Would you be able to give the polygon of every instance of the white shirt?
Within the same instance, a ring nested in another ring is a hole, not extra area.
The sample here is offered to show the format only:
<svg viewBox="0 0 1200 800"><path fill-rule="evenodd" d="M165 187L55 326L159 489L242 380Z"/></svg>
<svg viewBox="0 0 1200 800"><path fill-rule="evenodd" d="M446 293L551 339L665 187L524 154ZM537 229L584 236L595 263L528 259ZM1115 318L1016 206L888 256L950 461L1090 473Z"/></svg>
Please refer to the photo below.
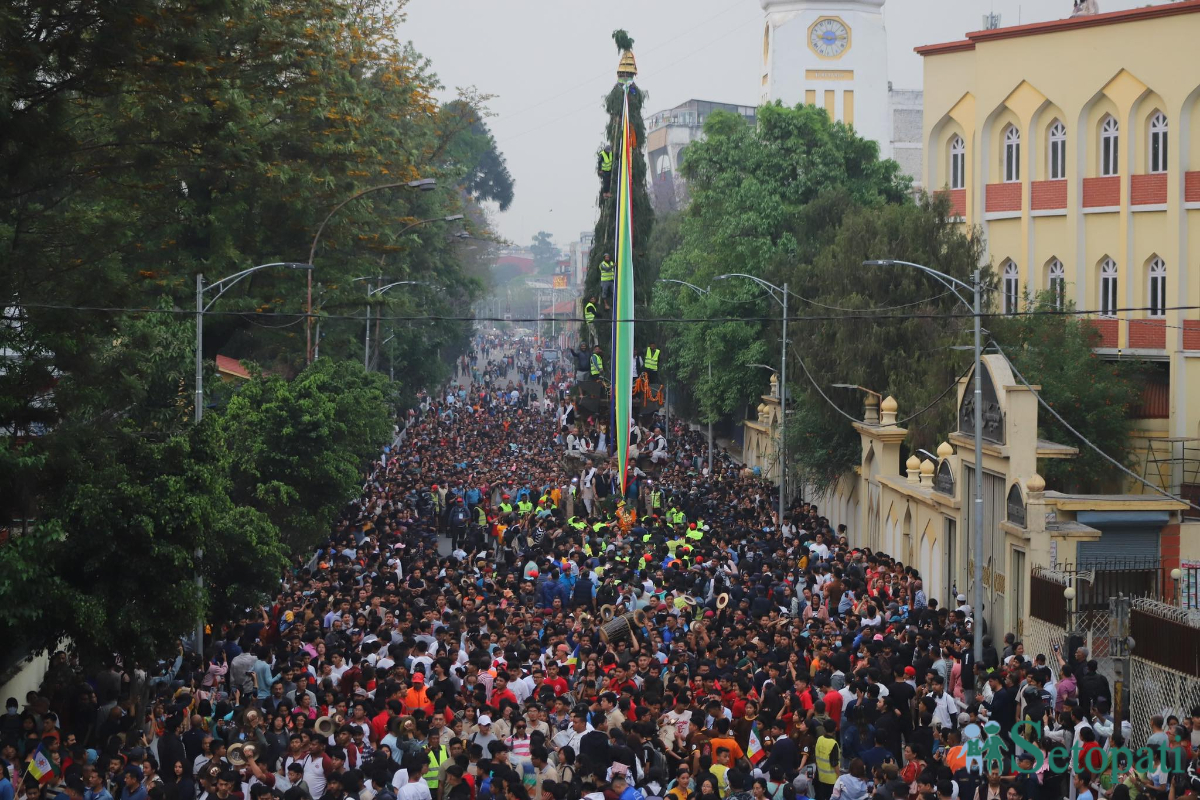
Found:
<svg viewBox="0 0 1200 800"><path fill-rule="evenodd" d="M958 710L957 704L953 696L947 692L943 692L941 698L931 695L935 700L935 707L932 715L934 722L940 724L942 728L949 728L953 727L953 715L957 714Z"/></svg>
<svg viewBox="0 0 1200 800"><path fill-rule="evenodd" d="M415 782L410 782L401 787L397 795L397 800L432 800L431 792L425 780L423 778Z"/></svg>
<svg viewBox="0 0 1200 800"><path fill-rule="evenodd" d="M322 761L307 754L304 758L298 759L290 757L285 761L285 770L292 763L299 762L303 768L304 779L313 797L319 797L325 793L326 780Z"/></svg>
<svg viewBox="0 0 1200 800"><path fill-rule="evenodd" d="M580 742L584 735L594 730L590 724L586 724L585 730L581 732L574 731L573 725L569 730L571 735L567 743L568 746L572 747L573 751L578 753L580 749Z"/></svg>

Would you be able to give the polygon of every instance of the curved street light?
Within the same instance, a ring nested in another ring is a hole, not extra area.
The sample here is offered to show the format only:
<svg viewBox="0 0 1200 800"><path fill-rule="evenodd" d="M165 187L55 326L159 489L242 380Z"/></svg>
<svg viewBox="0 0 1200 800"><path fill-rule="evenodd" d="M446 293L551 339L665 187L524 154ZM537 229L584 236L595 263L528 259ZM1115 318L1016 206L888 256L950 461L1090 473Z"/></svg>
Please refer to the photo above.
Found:
<svg viewBox="0 0 1200 800"><path fill-rule="evenodd" d="M677 284L685 287L691 290L699 296L703 296L709 294L710 290L682 280L659 278L657 282ZM711 477L712 472L713 450L714 442L713 437L711 415L707 425L707 436L708 440L707 457L707 462L708 472ZM708 377L711 384L712 376L712 368L711 353L709 353L707 360Z"/></svg>
<svg viewBox="0 0 1200 800"><path fill-rule="evenodd" d="M422 191L431 191L437 187L436 179L426 178L403 182L389 183L367 188L341 201L330 210L318 227L311 244L308 264L312 265L315 261L315 253L324 230L331 218L342 208L349 203L368 194L388 189L399 188L407 188ZM307 289L306 314L306 363L312 363L312 274L310 270Z"/></svg>
<svg viewBox="0 0 1200 800"><path fill-rule="evenodd" d="M201 272L196 275L195 306L196 328L195 353L194 402L194 420L197 424L202 420L204 408L203 361L203 318L208 309L228 290L242 279L258 271L277 267L292 270L307 270L311 279L312 263L273 262L247 268L207 285ZM195 632L195 644L197 653L202 655L204 630L202 617L197 616ZM197 587L202 593L204 584L203 575L198 570L195 579ZM218 291L206 304L204 294L213 289ZM197 548L195 555L197 562L203 555L203 551Z"/></svg>
<svg viewBox="0 0 1200 800"><path fill-rule="evenodd" d="M781 412L780 417L780 486L778 516L778 525L782 528L785 506L787 472L786 449L786 420L787 416L786 381L786 363L788 342L787 335L788 309L788 286L787 281L780 287L755 276L743 273L730 273L716 276L713 280L725 280L737 277L751 280L767 291L769 296L782 307L782 318L781 363L779 373L779 387Z"/></svg>
<svg viewBox="0 0 1200 800"><path fill-rule="evenodd" d="M364 344L364 369L370 370L370 357L371 351L370 334L371 324L370 305L369 301L371 297L382 295L394 287L404 285L413 285L432 286L435 285L424 281L400 280L372 289L370 284L368 284L366 312L366 330Z"/></svg>
<svg viewBox="0 0 1200 800"><path fill-rule="evenodd" d="M983 469L981 361L982 357L981 298L981 272L977 269L973 271L971 284L927 266L910 262L892 259L863 261L863 266L904 267L915 269L925 273L936 279L954 293L958 300L972 312L974 321L974 350L973 413L975 460L975 481L973 505L973 542L976 555L974 570L974 602L973 647L976 663L982 663L983 655L981 616L983 612ZM972 293L973 303L966 300L959 289Z"/></svg>

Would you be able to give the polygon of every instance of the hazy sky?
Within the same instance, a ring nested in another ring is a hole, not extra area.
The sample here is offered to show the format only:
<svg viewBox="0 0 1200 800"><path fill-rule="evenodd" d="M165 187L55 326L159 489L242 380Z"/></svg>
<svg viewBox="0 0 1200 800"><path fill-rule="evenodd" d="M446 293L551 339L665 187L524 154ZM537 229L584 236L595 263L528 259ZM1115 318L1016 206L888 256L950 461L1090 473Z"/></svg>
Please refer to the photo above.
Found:
<svg viewBox="0 0 1200 800"><path fill-rule="evenodd" d="M449 98L456 87L471 86L493 96L489 123L515 179L515 200L508 212L494 216L499 233L517 245L527 245L536 232L547 229L561 248L594 226L598 186L593 164L605 122L601 99L613 86L618 56L611 31L623 26L635 40L639 85L648 96L644 117L693 98L743 104L756 104L760 87L763 11L756 0L411 0L401 34L431 59ZM979 30L983 13L1000 12L1003 26L1069 17L1072 0L888 0L884 14L889 37L889 76L896 89L921 88L921 58L912 52L914 46L962 38L967 31ZM1150 4L1143 0L1099 0L1103 12Z"/></svg>

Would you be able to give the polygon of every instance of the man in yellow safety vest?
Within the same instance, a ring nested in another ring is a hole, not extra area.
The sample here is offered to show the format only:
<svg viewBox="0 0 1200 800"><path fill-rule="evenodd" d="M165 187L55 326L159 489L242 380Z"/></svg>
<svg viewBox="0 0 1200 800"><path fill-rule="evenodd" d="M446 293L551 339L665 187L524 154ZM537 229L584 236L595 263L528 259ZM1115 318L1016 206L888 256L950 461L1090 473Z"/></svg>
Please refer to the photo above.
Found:
<svg viewBox="0 0 1200 800"><path fill-rule="evenodd" d="M648 380L652 383L657 382L657 374L659 367L659 363L661 352L655 343L651 342L647 347L643 361L643 368L647 375Z"/></svg>
<svg viewBox="0 0 1200 800"><path fill-rule="evenodd" d="M600 379L604 374L604 367L600 347L596 346L591 357L590 364L590 374L593 379Z"/></svg>
<svg viewBox="0 0 1200 800"><path fill-rule="evenodd" d="M601 179L602 189L602 195L605 199L611 197L611 180L613 164L613 155L611 145L605 145L598 155L597 167L597 171Z"/></svg>
<svg viewBox="0 0 1200 800"><path fill-rule="evenodd" d="M611 310L613 298L615 281L615 266L610 253L605 253L599 266L601 297L605 304L606 310Z"/></svg>

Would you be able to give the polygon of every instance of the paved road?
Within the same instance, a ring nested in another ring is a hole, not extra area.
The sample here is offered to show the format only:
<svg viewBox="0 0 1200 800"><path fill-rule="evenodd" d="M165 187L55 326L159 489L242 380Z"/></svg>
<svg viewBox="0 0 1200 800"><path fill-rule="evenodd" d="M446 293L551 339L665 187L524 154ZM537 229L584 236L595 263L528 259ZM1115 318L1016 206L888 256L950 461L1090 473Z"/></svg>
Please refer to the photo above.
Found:
<svg viewBox="0 0 1200 800"><path fill-rule="evenodd" d="M452 552L453 548L451 539L447 536L439 536L438 545L439 554L442 556L449 556ZM470 372L457 375L453 380L459 385L469 388L471 380ZM497 361L501 358L510 355L512 351L509 349L505 349L498 355L493 351L488 363ZM502 383L506 383L509 380L516 382L520 377L515 369L509 369Z"/></svg>

